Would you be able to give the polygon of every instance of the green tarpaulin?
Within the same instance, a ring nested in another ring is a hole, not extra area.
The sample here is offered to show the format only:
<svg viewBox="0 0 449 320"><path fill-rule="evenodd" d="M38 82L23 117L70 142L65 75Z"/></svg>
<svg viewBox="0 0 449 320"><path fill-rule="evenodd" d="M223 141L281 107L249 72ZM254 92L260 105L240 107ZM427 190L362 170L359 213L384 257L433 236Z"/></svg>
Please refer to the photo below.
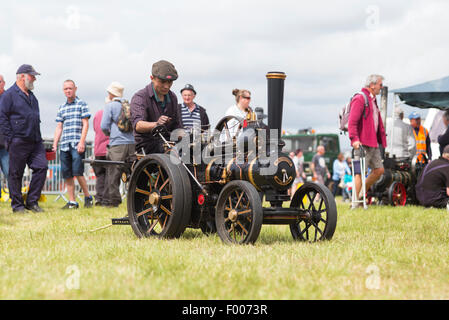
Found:
<svg viewBox="0 0 449 320"><path fill-rule="evenodd" d="M427 82L409 87L395 90L392 92L398 95L400 99L408 105L420 108L428 108L449 109L449 76L444 78Z"/></svg>

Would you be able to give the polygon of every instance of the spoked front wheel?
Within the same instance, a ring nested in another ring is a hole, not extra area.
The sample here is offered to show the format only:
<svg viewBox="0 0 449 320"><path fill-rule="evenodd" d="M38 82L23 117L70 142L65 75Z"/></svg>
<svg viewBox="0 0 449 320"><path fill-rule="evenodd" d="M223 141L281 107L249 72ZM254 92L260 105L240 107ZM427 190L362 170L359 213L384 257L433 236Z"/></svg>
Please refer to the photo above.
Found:
<svg viewBox="0 0 449 320"><path fill-rule="evenodd" d="M236 180L229 183L224 187L219 196L217 203L215 217L217 232L222 241L226 243L247 244L254 243L258 237L262 226L263 216L262 202L258 193L254 186L249 182L240 180Z"/></svg>
<svg viewBox="0 0 449 320"><path fill-rule="evenodd" d="M337 212L335 200L328 188L321 184L309 182L305 182L295 193L292 199L290 207L296 208L302 212L302 217L294 223L290 225L291 234L295 240L314 242L324 240L330 240L335 232L337 220Z"/></svg>

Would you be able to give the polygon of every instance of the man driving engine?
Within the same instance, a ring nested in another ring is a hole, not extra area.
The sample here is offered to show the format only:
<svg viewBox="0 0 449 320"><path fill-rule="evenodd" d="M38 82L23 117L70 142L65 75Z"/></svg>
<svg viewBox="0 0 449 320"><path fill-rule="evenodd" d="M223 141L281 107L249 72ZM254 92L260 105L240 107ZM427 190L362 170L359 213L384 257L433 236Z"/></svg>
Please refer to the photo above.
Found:
<svg viewBox="0 0 449 320"><path fill-rule="evenodd" d="M156 153L164 153L163 140L158 136L153 136L151 132L157 125L164 125L168 132L164 133L164 137L168 140L172 131L182 127L177 110L178 101L176 96L170 89L173 83L178 77L177 72L173 64L165 60L161 60L153 64L152 69L151 82L146 87L135 93L131 101L131 115L136 145L136 151L140 153L144 151L145 154Z"/></svg>

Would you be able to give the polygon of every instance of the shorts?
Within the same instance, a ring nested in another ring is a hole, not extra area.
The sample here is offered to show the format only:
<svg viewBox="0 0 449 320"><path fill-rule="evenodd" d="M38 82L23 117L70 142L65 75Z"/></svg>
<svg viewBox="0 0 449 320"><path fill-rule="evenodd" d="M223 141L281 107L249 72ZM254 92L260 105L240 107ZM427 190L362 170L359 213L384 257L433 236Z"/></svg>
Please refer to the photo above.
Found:
<svg viewBox="0 0 449 320"><path fill-rule="evenodd" d="M321 175L317 174L316 179L316 181L315 182L325 185L324 177Z"/></svg>
<svg viewBox="0 0 449 320"><path fill-rule="evenodd" d="M85 157L85 152L78 154L77 149L70 147L69 151L60 151L61 167L61 171L63 179L71 178L77 176L84 176L84 164L82 161Z"/></svg>
<svg viewBox="0 0 449 320"><path fill-rule="evenodd" d="M383 162L381 154L379 148L370 147L366 146L362 146L365 152L365 162L366 166L372 170L376 169L383 168ZM356 161L360 159L360 148L354 150L354 160L357 160Z"/></svg>

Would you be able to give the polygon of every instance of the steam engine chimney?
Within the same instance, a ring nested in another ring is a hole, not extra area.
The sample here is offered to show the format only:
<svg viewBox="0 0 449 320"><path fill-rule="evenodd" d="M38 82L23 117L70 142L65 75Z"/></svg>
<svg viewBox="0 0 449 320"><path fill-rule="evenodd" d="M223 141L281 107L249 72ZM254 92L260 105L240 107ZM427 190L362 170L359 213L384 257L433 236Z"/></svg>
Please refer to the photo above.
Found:
<svg viewBox="0 0 449 320"><path fill-rule="evenodd" d="M278 138L280 139L281 135L282 125L283 105L284 87L284 83L286 76L284 72L274 72L268 72L266 76L268 84L268 125L270 129L278 129Z"/></svg>

